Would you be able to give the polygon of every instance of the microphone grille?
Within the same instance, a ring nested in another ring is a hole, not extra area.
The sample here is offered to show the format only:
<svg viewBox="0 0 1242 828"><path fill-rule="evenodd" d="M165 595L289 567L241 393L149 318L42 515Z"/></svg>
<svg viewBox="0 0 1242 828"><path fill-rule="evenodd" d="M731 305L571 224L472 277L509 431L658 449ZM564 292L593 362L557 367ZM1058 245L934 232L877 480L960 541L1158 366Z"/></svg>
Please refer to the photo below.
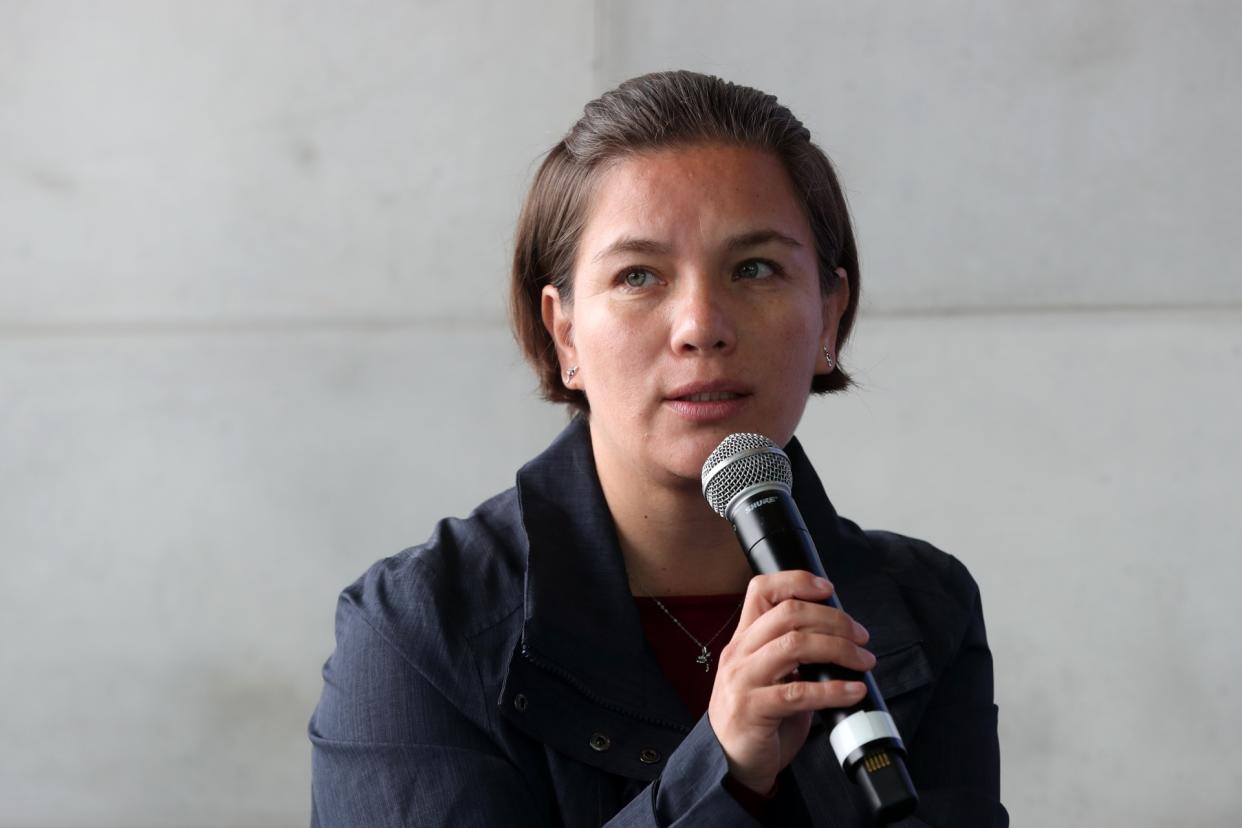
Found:
<svg viewBox="0 0 1242 828"><path fill-rule="evenodd" d="M772 441L763 435L752 433L734 433L724 439L705 461L701 476L703 493L712 509L723 517L728 518L727 509L732 500L744 490L766 483L790 490L792 486L792 472L788 456Z"/></svg>

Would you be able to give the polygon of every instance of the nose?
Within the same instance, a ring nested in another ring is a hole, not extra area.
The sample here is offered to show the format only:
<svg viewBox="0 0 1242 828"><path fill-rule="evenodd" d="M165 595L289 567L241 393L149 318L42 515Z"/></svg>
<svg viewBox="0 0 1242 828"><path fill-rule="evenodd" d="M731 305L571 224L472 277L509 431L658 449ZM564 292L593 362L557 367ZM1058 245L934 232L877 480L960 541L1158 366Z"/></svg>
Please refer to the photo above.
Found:
<svg viewBox="0 0 1242 828"><path fill-rule="evenodd" d="M673 350L679 354L727 354L736 347L737 335L735 315L731 308L724 288L708 278L688 278L680 282L681 294L675 304L671 343Z"/></svg>

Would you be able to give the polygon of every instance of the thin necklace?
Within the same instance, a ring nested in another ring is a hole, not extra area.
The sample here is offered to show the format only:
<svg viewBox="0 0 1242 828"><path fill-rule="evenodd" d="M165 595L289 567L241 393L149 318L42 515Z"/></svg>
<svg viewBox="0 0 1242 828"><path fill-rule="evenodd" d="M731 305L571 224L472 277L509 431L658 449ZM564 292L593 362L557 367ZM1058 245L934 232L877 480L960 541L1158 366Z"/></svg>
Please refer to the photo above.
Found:
<svg viewBox="0 0 1242 828"><path fill-rule="evenodd" d="M710 672L712 653L708 648L729 625L742 608L744 601L740 602L720 628L706 642L702 642L687 629L658 598L652 594L651 598L656 604L694 643L700 647L700 653L696 658L696 662L703 665L705 672Z"/></svg>

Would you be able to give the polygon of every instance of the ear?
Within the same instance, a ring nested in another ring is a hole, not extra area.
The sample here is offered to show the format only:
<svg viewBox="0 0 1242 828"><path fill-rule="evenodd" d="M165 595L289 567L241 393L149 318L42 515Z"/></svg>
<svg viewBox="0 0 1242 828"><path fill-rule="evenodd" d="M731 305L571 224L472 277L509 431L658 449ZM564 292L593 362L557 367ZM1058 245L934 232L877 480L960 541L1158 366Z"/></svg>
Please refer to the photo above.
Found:
<svg viewBox="0 0 1242 828"><path fill-rule="evenodd" d="M841 320L849 304L850 291L847 271L838 267L835 272L838 277L831 291L822 295L823 306L822 310L823 326L820 341L820 353L817 358L815 374L820 375L829 374L836 367L829 368L822 352L825 347L832 355L835 363L838 359L836 348L837 334Z"/></svg>
<svg viewBox="0 0 1242 828"><path fill-rule="evenodd" d="M563 303L558 289L551 285L545 285L542 291L541 300L541 312L543 324L553 339L561 369L560 373L562 381L567 388L581 390L578 378L566 380L565 376L569 369L578 366L577 354L573 344L573 331L572 308Z"/></svg>

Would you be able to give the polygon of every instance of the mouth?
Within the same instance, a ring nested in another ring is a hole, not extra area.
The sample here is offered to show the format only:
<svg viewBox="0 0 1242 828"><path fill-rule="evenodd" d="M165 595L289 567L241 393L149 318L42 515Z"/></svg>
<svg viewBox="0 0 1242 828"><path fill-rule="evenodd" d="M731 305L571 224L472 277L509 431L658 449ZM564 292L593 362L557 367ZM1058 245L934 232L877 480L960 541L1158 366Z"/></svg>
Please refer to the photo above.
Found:
<svg viewBox="0 0 1242 828"><path fill-rule="evenodd" d="M680 396L672 399L683 401L694 402L710 402L730 400L741 398L743 395L739 393L727 391L713 391L709 392L703 392Z"/></svg>
<svg viewBox="0 0 1242 828"><path fill-rule="evenodd" d="M712 380L692 382L671 388L666 393L666 400L678 400L696 402L704 402L721 401L751 396L752 389L740 382L727 379Z"/></svg>
<svg viewBox="0 0 1242 828"><path fill-rule="evenodd" d="M665 404L673 411L681 417L692 422L705 423L726 419L734 416L745 408L752 394L750 390L738 384L724 381L718 381L684 386L672 390L665 399Z"/></svg>

